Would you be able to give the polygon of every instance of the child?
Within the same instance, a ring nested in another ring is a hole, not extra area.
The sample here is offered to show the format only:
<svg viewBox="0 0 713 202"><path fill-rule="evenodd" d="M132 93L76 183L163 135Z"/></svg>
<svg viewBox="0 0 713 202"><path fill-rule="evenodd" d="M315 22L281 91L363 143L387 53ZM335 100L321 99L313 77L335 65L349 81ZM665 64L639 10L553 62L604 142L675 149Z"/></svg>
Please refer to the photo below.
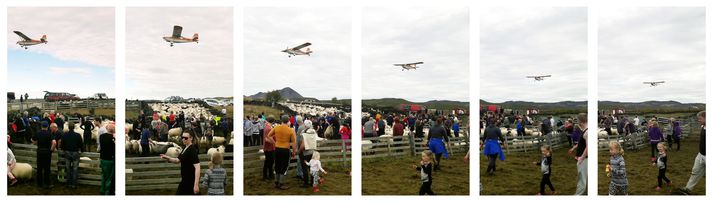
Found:
<svg viewBox="0 0 713 202"><path fill-rule="evenodd" d="M541 166L542 178L540 184L540 190L537 194L537 195L541 195L545 193L545 185L548 185L551 191L552 191L552 195L556 194L556 192L552 184L550 179L551 173L552 158L551 155L552 155L550 146L542 146L541 148L542 158L540 162L533 162L533 164L535 164L539 166Z"/></svg>
<svg viewBox="0 0 713 202"><path fill-rule="evenodd" d="M423 195L427 194L431 195L435 195L431 188L432 182L432 173L434 165L434 154L430 150L426 150L422 152L420 166L414 166L418 172L420 170L422 184L418 195Z"/></svg>
<svg viewBox="0 0 713 202"><path fill-rule="evenodd" d="M327 172L322 168L320 160L320 154L318 151L314 151L311 159L309 162L305 161L305 162L309 167L310 165L310 172L313 177L313 192L319 192L319 190L318 186L323 183L323 179L320 179L319 175L319 171L322 171L326 176Z"/></svg>
<svg viewBox="0 0 713 202"><path fill-rule="evenodd" d="M223 162L223 153L215 152L211 157L211 162L209 163L209 167L207 171L206 169L205 175L201 180L201 187L208 187L208 195L225 195L224 189L227 184L227 177L226 170L221 167Z"/></svg>
<svg viewBox="0 0 713 202"><path fill-rule="evenodd" d="M671 182L665 175L667 168L667 153L664 142L661 142L657 144L658 153L656 161L657 162L652 164L653 166L657 166L658 170L657 182L656 190L659 191L661 190L662 182L662 178L665 182L666 180L667 185L671 186L672 184Z"/></svg>
<svg viewBox="0 0 713 202"><path fill-rule="evenodd" d="M609 188L609 195L627 195L628 184L628 180L626 174L625 162L623 157L624 151L619 142L615 141L611 141L609 144L609 151L611 155L610 164L606 164L606 172L608 177L611 177L611 180Z"/></svg>

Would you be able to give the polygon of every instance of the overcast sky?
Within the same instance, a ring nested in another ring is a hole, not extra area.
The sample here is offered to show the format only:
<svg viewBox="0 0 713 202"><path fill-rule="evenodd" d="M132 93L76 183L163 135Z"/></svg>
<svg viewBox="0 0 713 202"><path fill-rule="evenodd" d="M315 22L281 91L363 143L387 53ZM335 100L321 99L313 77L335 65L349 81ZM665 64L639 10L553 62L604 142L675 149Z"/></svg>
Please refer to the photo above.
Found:
<svg viewBox="0 0 713 202"><path fill-rule="evenodd" d="M305 97L312 97L320 99L330 99L334 97L345 99L351 97L351 12L348 8L313 7L309 8L305 7L253 7L244 9L244 51L245 57L244 66L244 93L248 96L262 92L290 87ZM280 52L286 48L297 46L307 42L313 43L309 48L314 52L309 56L294 56L289 59L287 53Z"/></svg>
<svg viewBox="0 0 713 202"><path fill-rule="evenodd" d="M520 7L518 8L487 8L481 17L481 56L480 85L481 99L491 102L518 101L549 102L570 101L587 101L587 9L575 7L563 8L533 7ZM553 75L543 81L536 81L525 77L535 75Z"/></svg>
<svg viewBox="0 0 713 202"><path fill-rule="evenodd" d="M231 7L187 8L134 8L126 8L126 79L126 95L128 99L163 99L169 96L181 96L185 98L226 97L233 96L233 14ZM182 37L192 37L194 33L199 33L199 43L190 43L174 44L173 48L161 38L172 35L173 25L179 25L183 27Z"/></svg>
<svg viewBox="0 0 713 202"><path fill-rule="evenodd" d="M86 98L96 93L106 93L111 97L115 97L114 79L115 75L114 63L115 57L115 18L114 8L101 8L29 7L10 7L8 11L7 47L8 51L8 91L20 94L28 94L30 98L42 98L45 94L41 91L66 92L76 94L80 97ZM25 50L15 43L22 39L12 31L20 31L30 38L38 41L43 35L47 35L47 44L30 46Z"/></svg>
<svg viewBox="0 0 713 202"><path fill-rule="evenodd" d="M672 100L687 103L705 103L705 8L663 7L665 8L634 8L602 9L600 13L599 26L599 79L598 84L599 100L636 102L653 100L664 101ZM642 84L647 81L665 81L665 83L656 87L652 87Z"/></svg>
<svg viewBox="0 0 713 202"><path fill-rule="evenodd" d="M362 76L362 91L363 99L393 98L402 98L407 100L420 102L432 100L445 100L468 101L469 95L469 10L464 7L440 8L413 7L399 8L366 7L363 11L362 46L363 63ZM425 62L416 70L405 71L393 64L411 63L413 62Z"/></svg>

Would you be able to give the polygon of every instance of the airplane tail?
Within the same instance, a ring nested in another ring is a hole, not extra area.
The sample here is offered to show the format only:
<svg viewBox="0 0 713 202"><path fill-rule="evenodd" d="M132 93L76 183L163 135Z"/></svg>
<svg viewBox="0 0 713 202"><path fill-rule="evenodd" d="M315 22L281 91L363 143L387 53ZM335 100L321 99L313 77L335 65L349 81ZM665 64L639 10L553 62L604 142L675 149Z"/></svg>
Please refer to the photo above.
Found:
<svg viewBox="0 0 713 202"><path fill-rule="evenodd" d="M193 39L192 40L196 42L198 42L199 38L199 34L197 33L196 32L193 36Z"/></svg>
<svg viewBox="0 0 713 202"><path fill-rule="evenodd" d="M43 35L41 39L40 38L41 42L46 43L47 43L47 35Z"/></svg>

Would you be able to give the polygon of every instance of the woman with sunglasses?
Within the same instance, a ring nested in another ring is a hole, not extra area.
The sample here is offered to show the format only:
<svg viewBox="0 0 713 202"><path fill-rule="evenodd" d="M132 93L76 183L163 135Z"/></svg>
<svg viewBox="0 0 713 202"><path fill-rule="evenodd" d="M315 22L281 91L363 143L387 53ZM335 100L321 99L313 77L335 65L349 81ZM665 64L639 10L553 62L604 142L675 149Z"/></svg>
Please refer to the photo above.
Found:
<svg viewBox="0 0 713 202"><path fill-rule="evenodd" d="M193 144L196 138L194 133L182 133L182 141L185 147L182 151L178 158L172 158L161 153L161 158L167 160L167 162L179 164L180 162L181 172L181 178L176 195L195 195L199 194L200 162L198 156L198 145Z"/></svg>

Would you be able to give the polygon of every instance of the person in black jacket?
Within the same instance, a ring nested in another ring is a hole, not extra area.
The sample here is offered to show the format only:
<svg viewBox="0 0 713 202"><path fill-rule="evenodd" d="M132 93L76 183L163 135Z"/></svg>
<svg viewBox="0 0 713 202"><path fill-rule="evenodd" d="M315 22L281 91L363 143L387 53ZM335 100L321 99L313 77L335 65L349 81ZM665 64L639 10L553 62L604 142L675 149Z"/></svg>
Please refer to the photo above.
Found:
<svg viewBox="0 0 713 202"><path fill-rule="evenodd" d="M551 164L552 166L552 154L551 147L549 146L542 146L541 148L542 158L540 162L532 162L537 165L541 167L542 177L540 184L540 189L537 195L541 195L545 193L545 185L549 186L550 190L552 191L552 195L556 194L555 188L554 188L550 179L550 177L552 173Z"/></svg>
<svg viewBox="0 0 713 202"><path fill-rule="evenodd" d="M101 187L100 191L101 195L114 195L115 187L115 169L114 164L115 158L115 127L112 123L106 126L107 133L101 134L99 138L100 156L101 178Z"/></svg>
<svg viewBox="0 0 713 202"><path fill-rule="evenodd" d="M432 184L433 178L432 174L434 166L434 154L430 150L426 150L422 152L420 164L419 166L414 165L415 169L420 172L421 180L422 183L419 191L419 195L423 195L427 194L432 195L436 195L431 188Z"/></svg>
<svg viewBox="0 0 713 202"><path fill-rule="evenodd" d="M80 126L80 127L83 131L83 139L87 141L84 141L84 151L90 151L90 146L92 142L91 140L92 138L92 131L95 127L90 118L88 117L84 118L83 124L82 122Z"/></svg>
<svg viewBox="0 0 713 202"><path fill-rule="evenodd" d="M65 152L64 155L66 162L65 164L66 168L65 170L67 179L67 184L70 188L75 189L77 188L77 184L78 176L77 176L80 153L80 151L83 151L83 142L82 138L78 133L74 132L75 127L75 123L71 122L68 125L69 132L63 135L60 139L58 144L61 149Z"/></svg>
<svg viewBox="0 0 713 202"><path fill-rule="evenodd" d="M41 128L40 132L33 136L31 140L33 144L37 145L37 155L36 159L37 165L37 179L38 187L44 188L46 189L50 188L50 169L52 152L56 149L56 141L53 140L48 130L49 122L43 121L39 124L41 124Z"/></svg>

